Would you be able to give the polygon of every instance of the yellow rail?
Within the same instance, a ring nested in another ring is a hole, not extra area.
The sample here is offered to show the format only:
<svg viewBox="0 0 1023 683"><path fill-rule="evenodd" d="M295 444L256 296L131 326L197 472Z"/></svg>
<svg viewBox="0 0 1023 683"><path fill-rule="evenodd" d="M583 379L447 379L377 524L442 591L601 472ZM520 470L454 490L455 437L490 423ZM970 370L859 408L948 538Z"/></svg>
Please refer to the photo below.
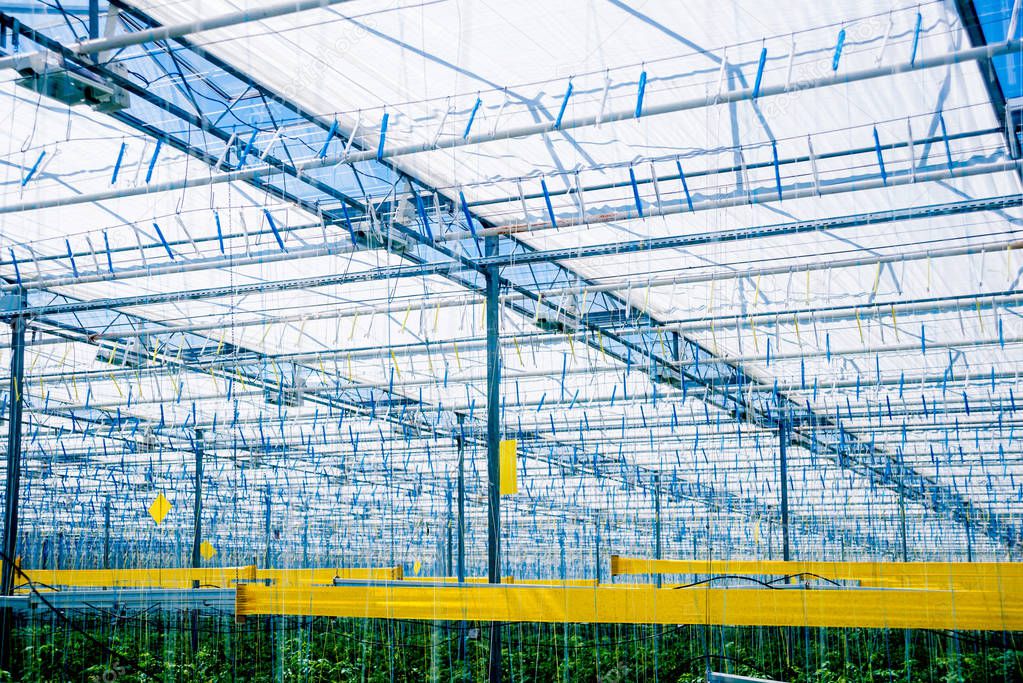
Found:
<svg viewBox="0 0 1023 683"><path fill-rule="evenodd" d="M501 578L501 584L548 586L570 586L581 587L598 585L596 579L523 579L510 576ZM456 584L458 579L451 577L405 577L406 580L433 583ZM484 577L466 577L465 583L475 585L488 583L488 579Z"/></svg>
<svg viewBox="0 0 1023 683"><path fill-rule="evenodd" d="M544 587L522 586L404 586L270 587L239 584L236 593L237 616L266 614L431 620L465 620L529 622L628 623L920 628L980 630L1023 630L1023 595L996 591L955 591L888 589L823 589L819 590L744 588L675 589L644 586Z"/></svg>
<svg viewBox="0 0 1023 683"><path fill-rule="evenodd" d="M180 568L119 569L103 570L55 570L21 569L38 588L47 586L58 587L128 587L151 588L191 588L194 581L198 581L201 587L212 587L227 588L232 587L240 580L253 580L257 578L255 566L243 567L205 568L196 569ZM16 587L27 587L28 580L19 574L16 578Z"/></svg>
<svg viewBox="0 0 1023 683"><path fill-rule="evenodd" d="M331 584L335 578L355 580L376 581L388 581L401 580L403 576L403 570L401 566L393 567L363 568L307 568L285 569L256 569L256 579L271 579L276 585L291 586L302 586Z"/></svg>
<svg viewBox="0 0 1023 683"><path fill-rule="evenodd" d="M634 558L611 556L611 575L670 574L704 576L717 575L770 576L777 577L802 574L812 574L836 581L855 581L864 587L921 588L941 590L978 590L1009 591L1023 596L1023 563L875 562L835 562L748 560L685 560Z"/></svg>
<svg viewBox="0 0 1023 683"><path fill-rule="evenodd" d="M37 588L54 587L125 587L148 588L192 588L196 580L203 587L231 588L239 581L271 580L275 585L294 586L307 586L319 584L331 584L335 578L374 581L402 580L403 576L402 567L362 568L310 568L288 569L259 569L253 566L217 568L159 568L99 570L95 569L59 570L22 569L28 580L18 574L15 587L26 588L29 581L33 582Z"/></svg>

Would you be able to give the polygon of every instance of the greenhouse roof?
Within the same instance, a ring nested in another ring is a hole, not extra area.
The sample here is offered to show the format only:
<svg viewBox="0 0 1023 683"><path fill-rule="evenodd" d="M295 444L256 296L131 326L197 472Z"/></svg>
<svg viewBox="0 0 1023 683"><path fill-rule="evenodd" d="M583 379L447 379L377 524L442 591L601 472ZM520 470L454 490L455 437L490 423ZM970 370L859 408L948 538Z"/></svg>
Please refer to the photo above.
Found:
<svg viewBox="0 0 1023 683"><path fill-rule="evenodd" d="M280 565L338 556L360 564L440 561L451 523L460 455L464 456L470 565L484 567L487 512L486 280L496 276L500 286L501 439L516 439L518 492L501 500L505 570L516 575L572 574L590 560L582 539L630 555L652 553L655 523L666 529L664 555L773 556L781 544L780 440L786 445L788 525L796 554L882 558L1004 557L1019 550L1023 509L1021 268L1019 131L1020 45L1012 12L1000 2L733 3L725 9L697 4L602 2L349 2L91 53L79 48L90 35L112 37L270 5L222 0L112 3L90 18L87 5L29 2L3 7L3 72L0 268L9 305L28 314L21 528L36 550L58 536L87 558L108 505L124 551L175 561L191 546L194 451L205 455L204 532L228 564L273 554ZM91 108L51 97L65 84L83 83L112 97ZM159 524L146 511L159 492L173 505Z"/></svg>

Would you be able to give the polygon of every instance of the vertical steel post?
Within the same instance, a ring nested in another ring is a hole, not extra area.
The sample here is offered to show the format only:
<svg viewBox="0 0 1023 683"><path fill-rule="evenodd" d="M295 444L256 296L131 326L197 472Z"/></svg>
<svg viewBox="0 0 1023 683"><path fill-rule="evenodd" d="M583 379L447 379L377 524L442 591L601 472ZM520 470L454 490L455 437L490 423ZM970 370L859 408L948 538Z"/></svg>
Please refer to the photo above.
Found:
<svg viewBox="0 0 1023 683"><path fill-rule="evenodd" d="M655 472L653 476L654 500L654 556L656 561L662 559L662 536L661 513L661 480L659 472ZM659 652L662 629L660 624L654 624L653 654L654 660L654 680L658 681L659 667ZM660 573L655 573L655 587L660 588L662 584L662 577Z"/></svg>
<svg viewBox="0 0 1023 683"><path fill-rule="evenodd" d="M464 446L464 414L457 414L458 428L455 438L457 453L457 495L456 538L457 542L456 551L456 564L455 571L458 584L465 583L465 484L464 463L465 459ZM467 630L465 621L460 621L458 627L458 660L465 660Z"/></svg>
<svg viewBox="0 0 1023 683"><path fill-rule="evenodd" d="M202 530L202 488L203 466L203 432L200 428L195 433L194 451L195 459L194 482L194 504L193 515L194 519L193 528L193 538L191 558L191 567L196 568L201 567L201 554L200 550Z"/></svg>
<svg viewBox="0 0 1023 683"><path fill-rule="evenodd" d="M104 533L103 556L103 569L110 569L110 526L111 522L110 517L110 497L108 496L105 501L104 508Z"/></svg>
<svg viewBox="0 0 1023 683"><path fill-rule="evenodd" d="M308 541L309 523L309 514L307 509L304 516L303 537L303 568L310 568L309 555L309 545Z"/></svg>
<svg viewBox="0 0 1023 683"><path fill-rule="evenodd" d="M660 472L655 472L653 476L654 500L654 556L656 560L662 559L661 509ZM655 583L657 587L661 587L661 573L655 574Z"/></svg>
<svg viewBox="0 0 1023 683"><path fill-rule="evenodd" d="M909 562L908 553L907 530L905 502L905 491L900 471L899 488L899 507L901 534L901 540L902 562ZM907 629L903 629L904 641L904 664L907 682L912 681L912 672L911 659L912 647L910 631ZM900 458L900 470L902 463L902 452L900 448L899 452Z"/></svg>
<svg viewBox="0 0 1023 683"><path fill-rule="evenodd" d="M267 484L265 490L265 523L266 545L264 564L264 568L270 568L272 553L271 542L272 538L271 533L271 486Z"/></svg>
<svg viewBox="0 0 1023 683"><path fill-rule="evenodd" d="M446 546L446 559L444 569L445 576L450 577L454 574L454 561L453 557L454 551L454 546L453 539L455 522L452 508L453 506L453 495L451 483L449 479L446 494L447 513L446 536L445 540Z"/></svg>
<svg viewBox="0 0 1023 683"><path fill-rule="evenodd" d="M24 369L26 317L19 312L27 306L27 292L22 288L16 295L18 310L11 318L11 360L8 405L7 476L5 498L2 570L0 574L0 595L9 596L13 594L15 571L14 563L17 556L18 499L19 495L21 462L21 431L24 395ZM0 668L13 674L13 679L18 680L17 672L11 670L11 634L14 618L13 608L0 609Z"/></svg>
<svg viewBox="0 0 1023 683"><path fill-rule="evenodd" d="M778 426L779 444L779 467L782 544L783 561L790 561L789 521L788 496L787 457L788 433L788 424L784 417L779 420Z"/></svg>
<svg viewBox="0 0 1023 683"><path fill-rule="evenodd" d="M203 449L203 433L201 429L196 429L194 436L194 450L195 460L194 481L193 538L191 558L191 566L197 570L201 565L201 555L200 548L202 531L201 527L202 503ZM193 654L197 653L199 648L199 614L195 609L190 612L191 630L191 644ZM200 586L200 581L195 577L192 582L192 587L197 590Z"/></svg>
<svg viewBox="0 0 1023 683"><path fill-rule="evenodd" d="M459 583L465 583L465 486L464 463L465 459L464 448L464 415L458 414L458 432L456 440L458 467L457 478L457 541L456 574Z"/></svg>
<svg viewBox="0 0 1023 683"><path fill-rule="evenodd" d="M901 447L897 450L899 469L898 492L899 516L900 526L901 556L902 562L908 562L908 550L907 525L905 503L905 490L903 481L904 463L903 451Z"/></svg>
<svg viewBox="0 0 1023 683"><path fill-rule="evenodd" d="M488 489L488 583L499 584L501 580L500 477L500 389L501 367L499 339L500 292L500 274L498 266L488 266L485 272L487 379L487 457ZM492 622L490 639L489 676L490 683L500 683L502 677L501 664L501 626L499 622ZM485 251L487 256L497 256L497 238L489 235L485 240Z"/></svg>
<svg viewBox="0 0 1023 683"><path fill-rule="evenodd" d="M89 0L88 11L88 31L90 40L99 38L99 0Z"/></svg>
<svg viewBox="0 0 1023 683"><path fill-rule="evenodd" d="M965 526L967 549L967 562L971 563L974 561L973 556L973 539L971 519L972 515L972 509L968 504L966 514Z"/></svg>
<svg viewBox="0 0 1023 683"><path fill-rule="evenodd" d="M899 506L900 524L901 548L902 562L909 562L908 553L907 526L904 493L903 487L900 482L899 493Z"/></svg>

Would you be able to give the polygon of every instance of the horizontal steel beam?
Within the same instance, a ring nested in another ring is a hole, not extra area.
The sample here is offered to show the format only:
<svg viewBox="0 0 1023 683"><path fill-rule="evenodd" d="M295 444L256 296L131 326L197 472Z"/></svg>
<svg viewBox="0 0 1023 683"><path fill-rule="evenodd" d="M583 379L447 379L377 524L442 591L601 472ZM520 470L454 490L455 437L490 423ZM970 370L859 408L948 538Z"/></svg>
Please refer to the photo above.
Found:
<svg viewBox="0 0 1023 683"><path fill-rule="evenodd" d="M479 145L488 142L566 131L637 118L635 108L631 107L626 110L527 125L489 133L474 134L426 143L416 143L388 148L343 153L308 159L294 163L295 170L303 171L329 167L340 163L351 164L366 161L382 161L421 153ZM759 90L758 99L792 92L845 84L950 65L989 59L1019 51L1023 46L1022 40L1010 40L1005 42L940 54L908 62L847 72L836 72L822 77L806 79L789 84L765 85ZM13 213L123 198L252 179L276 173L274 165L257 165L246 169L200 175L130 188L115 189L78 195L62 196L13 203L0 207L0 213ZM644 117L687 111L754 99L753 87L713 95L647 106L642 113ZM525 230L529 226L518 226L513 229L506 227L485 229L482 234L503 234ZM1007 170L1017 170L1018 164L1007 164Z"/></svg>
<svg viewBox="0 0 1023 683"><path fill-rule="evenodd" d="M616 586L572 587L518 586L514 585L480 586L408 587L347 586L282 589L243 585L237 589L236 615L289 615L445 621L487 621L557 623L636 623L889 628L917 628L1007 631L1023 630L1023 595L996 586L976 591L873 589L700 588L691 590L642 586Z"/></svg>

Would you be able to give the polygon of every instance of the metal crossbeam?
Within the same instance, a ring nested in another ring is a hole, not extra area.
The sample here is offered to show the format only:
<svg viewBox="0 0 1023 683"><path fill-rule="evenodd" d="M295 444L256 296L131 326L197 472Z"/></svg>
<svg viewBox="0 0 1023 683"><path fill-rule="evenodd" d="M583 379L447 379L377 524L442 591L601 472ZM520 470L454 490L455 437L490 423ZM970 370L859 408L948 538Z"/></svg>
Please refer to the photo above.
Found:
<svg viewBox="0 0 1023 683"><path fill-rule="evenodd" d="M772 425L782 414L789 414L793 422L796 442L829 451L838 465L859 472L880 485L910 492L919 501L961 522L969 513L969 505L958 493L950 492L899 464L892 465L893 458L868 447L844 426L808 411L747 376L739 366L717 360L708 350L684 337L672 342L673 354L658 352L665 342L649 330L660 322L607 292L596 295L585 312L571 310L570 297L563 295L544 301L543 290L587 282L546 256L531 265L541 268L540 277L535 269L509 265L501 272L504 285L526 297L512 308L524 315L538 317L540 306L562 318L563 322L580 325L596 333L586 341L595 346L597 334L605 352L620 361L646 368L656 381L681 384L696 383L715 392L714 403L739 419ZM456 253L471 254L470 241L463 239L448 250L431 243L420 230L397 225L396 230L413 243L424 264L440 259L456 261L466 268L465 274L450 279L480 292L483 261ZM522 242L503 237L496 256L513 265L533 252ZM1015 543L1016 531L991 512L985 515L985 528L992 537L1010 544ZM821 442L816 435L808 436L804 430L833 433L833 440ZM321 185L317 188L333 200L351 201ZM446 215L458 216L454 204L445 199ZM277 195L309 208L308 200ZM210 131L208 121L196 120L199 129ZM209 58L202 51L192 50L203 59ZM230 139L225 131L216 137ZM205 152L207 163L213 156ZM259 87L250 81L246 87ZM310 116L310 122L323 125Z"/></svg>

